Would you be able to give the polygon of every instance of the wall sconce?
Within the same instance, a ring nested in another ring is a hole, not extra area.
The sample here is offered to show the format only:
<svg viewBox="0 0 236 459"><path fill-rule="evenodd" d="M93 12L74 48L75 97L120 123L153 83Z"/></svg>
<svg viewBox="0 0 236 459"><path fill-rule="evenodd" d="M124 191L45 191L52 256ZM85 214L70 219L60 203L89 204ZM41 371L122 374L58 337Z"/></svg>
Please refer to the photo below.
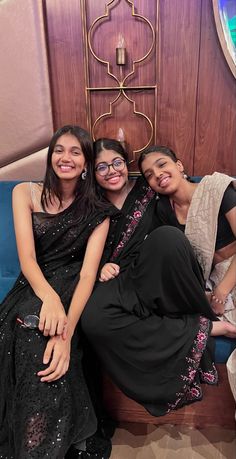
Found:
<svg viewBox="0 0 236 459"><path fill-rule="evenodd" d="M117 43L116 52L116 64L119 65L125 65L126 61L126 49L124 45L124 37L120 34L119 33L118 45Z"/></svg>
<svg viewBox="0 0 236 459"><path fill-rule="evenodd" d="M119 127L118 130L116 138L121 144L126 151L127 149L127 147L125 139L125 133L123 128Z"/></svg>

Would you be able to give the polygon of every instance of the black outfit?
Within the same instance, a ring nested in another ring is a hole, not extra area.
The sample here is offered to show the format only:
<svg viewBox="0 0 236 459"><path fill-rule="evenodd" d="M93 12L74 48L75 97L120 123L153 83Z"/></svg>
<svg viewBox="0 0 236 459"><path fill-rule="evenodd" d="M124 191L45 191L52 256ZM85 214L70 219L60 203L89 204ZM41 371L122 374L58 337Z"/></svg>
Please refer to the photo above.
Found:
<svg viewBox="0 0 236 459"><path fill-rule="evenodd" d="M83 375L81 360L82 354L78 331L72 337L70 366L66 374L57 381L50 383L42 383L36 373L49 365L43 365L43 356L48 339L38 329L32 330L24 328L15 320L18 316L22 321L27 314L39 315L42 303L21 273L19 278L1 305L0 322L0 338L1 344L0 353L1 367L0 390L1 395L0 410L0 457L11 459L41 458L62 459L71 445L80 442L93 434L96 430L97 422ZM74 202L69 208L56 215L40 212L32 214L37 261L48 281L59 295L67 312L74 289L78 282L87 242L94 228L104 220L111 210L101 211L96 209L86 219L81 216L78 203Z"/></svg>
<svg viewBox="0 0 236 459"><path fill-rule="evenodd" d="M211 319L215 317L205 296L203 281L200 269L187 239L178 229L164 226L151 231L156 224L155 215L156 197L143 180L139 179L125 201L120 219L113 222L111 229L111 244L113 252L109 260L121 265L121 271L118 277L110 281L98 284L82 315L81 322L83 330L94 348L107 372L124 393L140 403L153 415L160 416L187 403L198 400L202 397L199 379L214 385L217 381L217 374L212 356L214 351L210 346Z"/></svg>
<svg viewBox="0 0 236 459"><path fill-rule="evenodd" d="M230 225L225 215L231 209L236 206L236 191L231 184L229 185L224 194L219 211L218 218L217 228L216 243L215 249L216 251L226 246L235 240L235 237L233 233ZM174 226L185 232L185 225L179 223L172 207L168 196L163 195L159 195L159 199L157 200L156 215L159 225L169 225Z"/></svg>

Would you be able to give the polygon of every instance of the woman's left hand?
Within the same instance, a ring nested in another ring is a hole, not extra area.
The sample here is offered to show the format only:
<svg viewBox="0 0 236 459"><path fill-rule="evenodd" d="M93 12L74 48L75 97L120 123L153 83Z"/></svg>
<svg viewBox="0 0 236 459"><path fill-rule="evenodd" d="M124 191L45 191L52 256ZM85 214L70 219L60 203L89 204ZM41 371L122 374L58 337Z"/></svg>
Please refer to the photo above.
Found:
<svg viewBox="0 0 236 459"><path fill-rule="evenodd" d="M40 319L39 326L39 330L46 336L62 335L62 333L65 338L67 329L67 318L64 307L59 296L56 292L52 292L52 293L45 295L43 299L39 317Z"/></svg>
<svg viewBox="0 0 236 459"><path fill-rule="evenodd" d="M119 275L120 269L119 265L109 262L102 267L99 278L100 283L101 282L105 282L112 279Z"/></svg>
<svg viewBox="0 0 236 459"><path fill-rule="evenodd" d="M55 336L50 338L47 344L44 354L43 359L43 363L46 364L50 363L48 367L44 370L40 371L36 374L40 377L42 382L52 382L57 380L63 376L67 371L69 367L70 357L71 344L71 340L68 336L65 340L61 335L59 336Z"/></svg>
<svg viewBox="0 0 236 459"><path fill-rule="evenodd" d="M227 297L227 295L222 292L221 291L219 287L216 287L212 293L211 296L211 302L210 300L211 306L216 315L220 316L224 314L225 308L225 304Z"/></svg>

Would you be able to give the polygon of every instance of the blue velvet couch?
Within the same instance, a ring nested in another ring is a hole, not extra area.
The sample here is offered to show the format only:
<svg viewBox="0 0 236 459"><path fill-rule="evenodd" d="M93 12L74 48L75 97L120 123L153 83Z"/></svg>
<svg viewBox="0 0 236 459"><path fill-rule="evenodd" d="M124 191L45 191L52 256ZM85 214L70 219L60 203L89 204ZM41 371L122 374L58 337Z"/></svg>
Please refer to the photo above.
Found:
<svg viewBox="0 0 236 459"><path fill-rule="evenodd" d="M14 232L12 213L12 206L11 202L12 190L17 182L5 181L7 182L2 181L0 184L0 303L13 285L18 275L20 270L16 247ZM215 360L217 364L225 364L230 354L236 346L236 340L229 339L222 337L217 337L215 340ZM125 406L123 411L116 407L111 411L114 416L115 417L121 420L134 420L142 422L150 422L151 416L148 417L142 413L132 415L133 406L137 406L131 400L131 406L127 412L127 405L130 401L128 399L124 402ZM105 398L108 398L107 402L110 406L114 405L114 401L118 397L119 408L121 403L124 398L117 389L112 388L112 383L105 379L105 387L107 388ZM157 424L156 418L152 421Z"/></svg>
<svg viewBox="0 0 236 459"><path fill-rule="evenodd" d="M1 302L14 283L20 271L19 263L17 255L16 246L13 223L12 208L12 189L17 182L0 182L0 302Z"/></svg>

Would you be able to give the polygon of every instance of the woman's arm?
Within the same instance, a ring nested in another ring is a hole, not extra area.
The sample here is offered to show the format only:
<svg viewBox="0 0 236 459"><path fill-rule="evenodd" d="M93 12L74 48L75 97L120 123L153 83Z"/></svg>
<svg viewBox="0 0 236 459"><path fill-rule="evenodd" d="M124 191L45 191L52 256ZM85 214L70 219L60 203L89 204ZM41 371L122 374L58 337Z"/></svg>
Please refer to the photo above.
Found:
<svg viewBox="0 0 236 459"><path fill-rule="evenodd" d="M88 241L84 259L80 275L80 279L73 296L68 313L68 331L72 336L75 328L85 306L92 292L96 278L98 269L106 239L109 227L109 218L108 218L100 224L92 233Z"/></svg>
<svg viewBox="0 0 236 459"><path fill-rule="evenodd" d="M67 318L62 304L58 295L45 278L37 262L35 248L32 223L32 214L33 208L30 190L29 183L22 183L15 186L12 199L13 205L13 212L15 233L18 253L21 269L25 277L28 281L34 291L36 296L41 299L42 303L40 314L40 321L39 328L46 336L50 335L61 334L67 321Z"/></svg>
<svg viewBox="0 0 236 459"><path fill-rule="evenodd" d="M70 357L70 343L76 326L79 320L83 310L92 292L96 278L99 265L108 231L109 227L109 220L108 218L95 228L88 241L79 281L73 295L68 313L68 332L64 341L61 337L54 337L49 340L44 355L43 363L46 364L51 360L50 364L47 369L39 372L37 375L41 377L41 381L50 382L60 378L68 369Z"/></svg>
<svg viewBox="0 0 236 459"><path fill-rule="evenodd" d="M214 290L214 295L211 302L213 308L217 314L224 314L224 303L228 295L231 291L236 285L236 254L234 254L232 261L222 280L216 287ZM225 214L225 216L229 223L233 233L236 238L236 207L234 207ZM221 301L220 303L215 300L214 301L214 297ZM216 311L217 308L217 313Z"/></svg>

